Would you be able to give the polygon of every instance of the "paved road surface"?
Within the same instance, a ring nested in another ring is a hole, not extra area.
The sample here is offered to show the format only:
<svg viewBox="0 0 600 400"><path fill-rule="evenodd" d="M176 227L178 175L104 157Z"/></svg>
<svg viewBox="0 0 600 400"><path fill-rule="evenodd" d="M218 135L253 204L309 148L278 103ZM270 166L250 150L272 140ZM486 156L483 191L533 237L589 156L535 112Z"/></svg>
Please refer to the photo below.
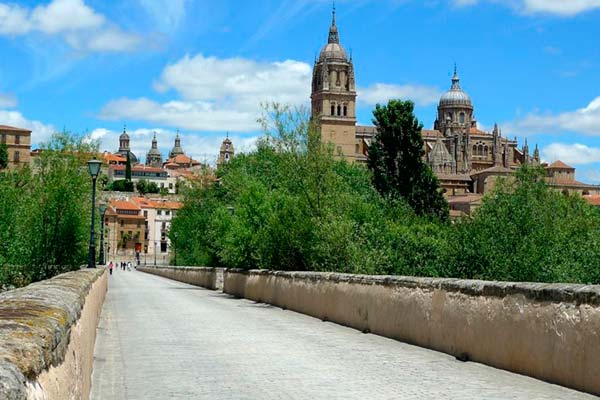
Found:
<svg viewBox="0 0 600 400"><path fill-rule="evenodd" d="M462 363L447 355L394 341L267 305L231 298L226 295L139 272L116 271L110 278L109 289L99 326L95 352L92 399L110 400L133 399L247 399L257 400L278 399L383 399L590 399L594 397L529 378L474 363Z"/></svg>

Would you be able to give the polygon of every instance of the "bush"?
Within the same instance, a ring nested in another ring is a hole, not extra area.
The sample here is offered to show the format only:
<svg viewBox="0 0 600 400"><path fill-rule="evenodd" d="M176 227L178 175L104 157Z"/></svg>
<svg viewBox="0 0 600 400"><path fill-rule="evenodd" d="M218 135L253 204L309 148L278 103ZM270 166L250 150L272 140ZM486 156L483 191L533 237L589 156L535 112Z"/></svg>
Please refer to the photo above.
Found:
<svg viewBox="0 0 600 400"><path fill-rule="evenodd" d="M129 192L133 192L134 190L134 184L132 181L124 180L114 180L111 185L111 191Z"/></svg>

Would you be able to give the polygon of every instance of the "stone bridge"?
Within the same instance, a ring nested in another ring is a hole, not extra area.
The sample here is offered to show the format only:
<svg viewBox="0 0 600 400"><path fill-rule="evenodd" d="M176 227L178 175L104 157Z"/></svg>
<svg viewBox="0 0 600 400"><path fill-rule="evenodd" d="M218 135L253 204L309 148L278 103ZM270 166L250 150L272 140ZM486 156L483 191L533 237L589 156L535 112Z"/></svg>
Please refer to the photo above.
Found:
<svg viewBox="0 0 600 400"><path fill-rule="evenodd" d="M116 270L111 276L101 271L78 271L0 295L0 399L240 399L591 399L600 393L600 288L591 286L525 284L308 273L226 271L204 268L151 268L135 271Z"/></svg>

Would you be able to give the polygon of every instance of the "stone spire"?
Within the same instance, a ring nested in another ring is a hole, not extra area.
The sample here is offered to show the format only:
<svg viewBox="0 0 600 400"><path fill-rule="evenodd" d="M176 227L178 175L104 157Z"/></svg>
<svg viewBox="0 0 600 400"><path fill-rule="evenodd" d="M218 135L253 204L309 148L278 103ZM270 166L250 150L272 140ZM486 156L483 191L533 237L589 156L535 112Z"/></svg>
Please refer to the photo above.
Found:
<svg viewBox="0 0 600 400"><path fill-rule="evenodd" d="M333 3L332 18L332 22L329 30L328 43L332 43L339 44L339 35L338 30L336 24L336 13L335 2Z"/></svg>
<svg viewBox="0 0 600 400"><path fill-rule="evenodd" d="M180 137L179 130L177 130L177 134L175 140L174 146L169 155L169 158L172 158L178 155L180 155L184 154L184 152L181 146L181 141Z"/></svg>
<svg viewBox="0 0 600 400"><path fill-rule="evenodd" d="M451 174L455 169L455 161L442 140L441 136L438 136L436 142L428 156L428 161L433 171L438 174Z"/></svg>
<svg viewBox="0 0 600 400"><path fill-rule="evenodd" d="M535 149L533 155L533 162L536 164L540 164L541 160L540 159L540 155L538 146L536 143Z"/></svg>
<svg viewBox="0 0 600 400"><path fill-rule="evenodd" d="M528 145L527 138L525 138L525 143L523 148L524 162L526 164L530 162L529 149Z"/></svg>
<svg viewBox="0 0 600 400"><path fill-rule="evenodd" d="M162 156L157 146L156 132L154 132L151 148L148 152L146 158L146 165L153 167L157 167L158 168L162 166Z"/></svg>

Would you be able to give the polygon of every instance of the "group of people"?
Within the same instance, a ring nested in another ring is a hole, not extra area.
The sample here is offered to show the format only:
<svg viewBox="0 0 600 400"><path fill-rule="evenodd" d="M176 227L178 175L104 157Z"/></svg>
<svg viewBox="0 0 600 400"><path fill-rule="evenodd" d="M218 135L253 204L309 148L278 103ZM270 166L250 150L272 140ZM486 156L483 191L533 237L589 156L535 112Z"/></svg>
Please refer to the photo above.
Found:
<svg viewBox="0 0 600 400"><path fill-rule="evenodd" d="M112 275L113 269L116 268L120 267L121 269L125 271L126 270L130 271L133 264L130 262L123 262L123 261L117 264L116 261L114 264L111 260L108 265L108 268L111 275Z"/></svg>

